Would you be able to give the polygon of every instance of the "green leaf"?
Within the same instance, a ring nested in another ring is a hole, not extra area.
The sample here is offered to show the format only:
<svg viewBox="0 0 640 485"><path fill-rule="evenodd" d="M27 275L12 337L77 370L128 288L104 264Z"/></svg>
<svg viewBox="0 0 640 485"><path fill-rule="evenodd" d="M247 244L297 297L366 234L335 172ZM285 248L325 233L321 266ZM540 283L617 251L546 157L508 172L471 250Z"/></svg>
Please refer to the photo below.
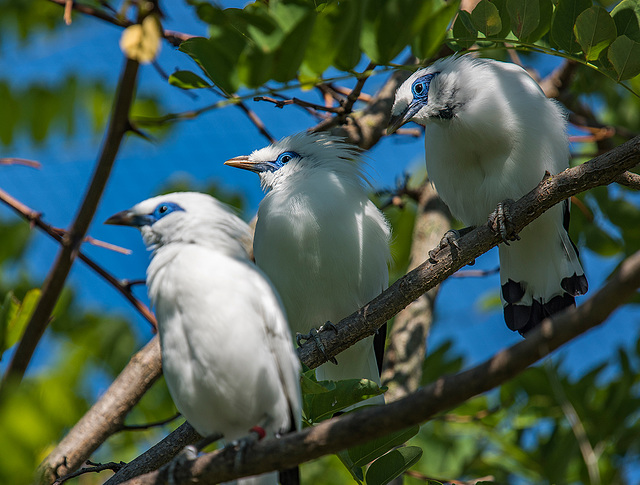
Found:
<svg viewBox="0 0 640 485"><path fill-rule="evenodd" d="M315 423L331 417L332 415L366 399L382 394L385 391L379 387L375 382L365 379L349 379L337 381L319 381L318 384L322 385L327 390L323 393L315 392L311 394L303 395L304 414L310 422Z"/></svg>
<svg viewBox="0 0 640 485"><path fill-rule="evenodd" d="M535 42L540 39L550 30L553 13L553 5L552 0L539 0L539 6L540 20L537 28L524 40L531 43Z"/></svg>
<svg viewBox="0 0 640 485"><path fill-rule="evenodd" d="M538 26L540 22L540 5L539 0L507 0L506 4L511 20L511 30L518 39L522 40L527 38Z"/></svg>
<svg viewBox="0 0 640 485"><path fill-rule="evenodd" d="M439 1L437 6L429 19L419 33L414 38L412 45L412 50L417 57L424 59L428 59L432 57L441 46L447 34L447 30L458 10L459 4L459 0L449 2Z"/></svg>
<svg viewBox="0 0 640 485"><path fill-rule="evenodd" d="M560 0L558 3L552 18L551 29L550 29L552 44L565 51L571 53L578 53L581 49L575 38L573 27L578 16L585 10L591 7L591 0Z"/></svg>
<svg viewBox="0 0 640 485"><path fill-rule="evenodd" d="M12 292L7 293L0 312L0 355L7 349L11 347L18 341L22 334L34 311L39 300L41 291L36 288L28 291L21 302L16 298Z"/></svg>
<svg viewBox="0 0 640 485"><path fill-rule="evenodd" d="M511 19L507 7L507 0L489 0L498 10L500 16L502 27L500 31L496 33L494 37L501 38L506 38L510 35L511 31Z"/></svg>
<svg viewBox="0 0 640 485"><path fill-rule="evenodd" d="M191 71L180 70L173 73L169 78L169 84L184 89L196 89L200 88L211 87L212 86L199 76Z"/></svg>
<svg viewBox="0 0 640 485"><path fill-rule="evenodd" d="M620 81L632 78L640 74L640 42L636 42L625 35L621 35L610 46L608 52L608 58L613 65L618 75L618 80Z"/></svg>
<svg viewBox="0 0 640 485"><path fill-rule="evenodd" d="M502 22L497 7L487 0L481 0L471 13L471 19L475 28L487 37L494 36L502 30Z"/></svg>
<svg viewBox="0 0 640 485"><path fill-rule="evenodd" d="M350 8L346 7L347 13L351 20L341 44L339 53L334 61L336 67L341 70L348 71L355 68L362 56L362 52L360 42L364 20L364 13L365 3L356 0L351 2L339 2L342 4L355 3L358 8Z"/></svg>
<svg viewBox="0 0 640 485"><path fill-rule="evenodd" d="M9 325L17 313L19 306L19 302L10 290L5 296L4 302L0 308L0 359L1 359L3 352L9 348L8 341L8 337Z"/></svg>
<svg viewBox="0 0 640 485"><path fill-rule="evenodd" d="M419 432L419 426L415 426L406 429L394 432L382 437L352 448L347 450L349 456L352 461L354 466L359 467L363 467L392 449L403 444Z"/></svg>
<svg viewBox="0 0 640 485"><path fill-rule="evenodd" d="M457 40L452 43L454 49L459 50L469 48L475 44L478 31L473 25L471 18L471 14L463 10L459 10L457 18L454 23L452 31L453 37Z"/></svg>
<svg viewBox="0 0 640 485"><path fill-rule="evenodd" d="M421 448L413 446L396 449L390 452L372 463L367 471L366 476L367 485L384 485L400 475L416 463L421 457L423 453Z"/></svg>
<svg viewBox="0 0 640 485"><path fill-rule="evenodd" d="M640 42L640 3L636 0L623 0L612 10L611 15L616 25L617 33L618 37L623 35L636 42Z"/></svg>
<svg viewBox="0 0 640 485"><path fill-rule="evenodd" d="M581 46L587 60L592 61L596 60L601 52L615 40L616 36L616 28L615 23L608 12L603 8L599 6L594 6L582 12L576 20L574 28L574 33L578 41Z"/></svg>
<svg viewBox="0 0 640 485"><path fill-rule="evenodd" d="M343 44L347 38L360 11L359 3L352 1L328 4L318 15L314 24L305 54L304 62L315 75L321 75L327 68L333 64L344 45ZM356 46L358 53L358 60L360 52L357 40L359 36L359 28L356 39Z"/></svg>
<svg viewBox="0 0 640 485"><path fill-rule="evenodd" d="M189 55L202 69L209 79L227 93L235 93L240 85L237 66L238 60L246 45L246 39L241 33L222 25L212 30L213 34L210 39L199 37L189 39L181 43L179 50Z"/></svg>
<svg viewBox="0 0 640 485"><path fill-rule="evenodd" d="M360 483L364 482L364 475L363 468L354 466L354 464L349 455L348 450L344 450L337 453L336 456L339 458L343 465L349 472L354 480L355 481L360 484Z"/></svg>
<svg viewBox="0 0 640 485"><path fill-rule="evenodd" d="M396 0L392 1L378 0L369 0L366 5L361 41L362 50L376 63L383 64L390 62L418 35L424 31L427 23L443 3L439 0Z"/></svg>
<svg viewBox="0 0 640 485"><path fill-rule="evenodd" d="M292 4L285 7L284 4L277 3L278 8L275 13L278 19L289 19L287 23L287 32L284 41L275 54L274 59L274 64L272 72L273 79L280 82L287 82L296 78L298 70L305 56L306 49L313 27L315 19L315 13L307 7L303 9L300 5Z"/></svg>

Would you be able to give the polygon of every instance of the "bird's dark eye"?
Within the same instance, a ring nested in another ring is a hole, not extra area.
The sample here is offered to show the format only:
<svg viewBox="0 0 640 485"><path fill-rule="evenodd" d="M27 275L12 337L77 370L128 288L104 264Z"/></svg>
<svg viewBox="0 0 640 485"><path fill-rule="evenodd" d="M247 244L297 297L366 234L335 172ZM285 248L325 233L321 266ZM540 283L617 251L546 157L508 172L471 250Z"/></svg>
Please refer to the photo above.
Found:
<svg viewBox="0 0 640 485"><path fill-rule="evenodd" d="M428 93L428 87L429 83L424 81L425 80L417 80L412 86L412 92L414 96L414 97L421 98L425 97Z"/></svg>
<svg viewBox="0 0 640 485"><path fill-rule="evenodd" d="M430 84L434 76L440 73L433 73L427 74L419 78L412 84L411 88L414 98L419 99L425 99L428 97L429 89Z"/></svg>
<svg viewBox="0 0 640 485"><path fill-rule="evenodd" d="M299 158L298 154L294 152L289 151L283 153L279 155L276 161L277 165L280 167L289 162L295 158Z"/></svg>
<svg viewBox="0 0 640 485"><path fill-rule="evenodd" d="M175 211L185 211L178 204L171 202L162 203L157 206L152 214L152 218L156 221L169 214Z"/></svg>

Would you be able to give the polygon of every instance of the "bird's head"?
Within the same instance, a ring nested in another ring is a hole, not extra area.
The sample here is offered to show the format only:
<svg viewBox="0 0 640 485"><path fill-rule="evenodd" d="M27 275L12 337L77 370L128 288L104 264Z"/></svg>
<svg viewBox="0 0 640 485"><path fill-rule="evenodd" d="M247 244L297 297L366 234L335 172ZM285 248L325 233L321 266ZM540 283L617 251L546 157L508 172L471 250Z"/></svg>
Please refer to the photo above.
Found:
<svg viewBox="0 0 640 485"><path fill-rule="evenodd" d="M307 176L315 169L343 171L350 171L354 173L359 173L360 167L358 163L345 163L345 161L354 161L359 160L359 152L358 148L345 143L343 139L325 134L304 132L284 138L264 148L257 150L246 156L239 156L226 161L225 165L252 171L259 175L263 189L268 190L274 189L296 174Z"/></svg>
<svg viewBox="0 0 640 485"><path fill-rule="evenodd" d="M437 61L428 67L417 71L410 76L397 90L387 131L389 135L409 121L424 125L434 120L450 120L454 118L465 102L464 94L471 90L465 84L465 80L462 74L464 69L473 65L473 59L468 56L453 56Z"/></svg>
<svg viewBox="0 0 640 485"><path fill-rule="evenodd" d="M228 207L209 195L195 192L177 192L151 198L141 202L129 209L116 213L104 222L108 224L136 227L141 231L145 245L150 249L155 250L170 243L177 242L200 244L231 249L234 254L239 247L244 248L250 239L249 227L230 211Z"/></svg>

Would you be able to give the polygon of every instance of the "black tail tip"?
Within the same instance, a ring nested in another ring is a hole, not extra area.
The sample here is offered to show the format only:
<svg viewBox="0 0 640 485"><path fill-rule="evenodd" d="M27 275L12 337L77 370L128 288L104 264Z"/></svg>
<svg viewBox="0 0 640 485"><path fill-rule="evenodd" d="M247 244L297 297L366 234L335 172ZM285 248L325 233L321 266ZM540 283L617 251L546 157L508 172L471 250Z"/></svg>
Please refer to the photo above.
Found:
<svg viewBox="0 0 640 485"><path fill-rule="evenodd" d="M544 319L569 307L575 306L575 298L569 294L565 294L556 296L546 303L542 304L538 300L534 299L531 305L519 305L507 303L504 308L504 315L505 321L509 329L513 331L518 331L524 338L532 330L538 326Z"/></svg>
<svg viewBox="0 0 640 485"><path fill-rule="evenodd" d="M300 473L299 468L297 465L296 467L284 470L278 471L278 480L281 485L300 485Z"/></svg>

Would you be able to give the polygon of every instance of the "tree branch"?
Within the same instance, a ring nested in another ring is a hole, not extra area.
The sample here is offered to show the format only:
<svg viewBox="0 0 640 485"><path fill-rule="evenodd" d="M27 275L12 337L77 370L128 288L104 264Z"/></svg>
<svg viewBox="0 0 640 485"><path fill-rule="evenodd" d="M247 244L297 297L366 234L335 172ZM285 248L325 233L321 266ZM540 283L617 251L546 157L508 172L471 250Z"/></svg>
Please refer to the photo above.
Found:
<svg viewBox="0 0 640 485"><path fill-rule="evenodd" d="M85 415L80 419L51 453L47 457L39 467L38 475L42 484L50 484L56 479L76 470L109 436L122 429L126 415L161 375L161 361L159 340L156 335L148 344L135 355L107 390Z"/></svg>
<svg viewBox="0 0 640 485"><path fill-rule="evenodd" d="M547 319L524 340L500 352L480 365L454 375L442 377L432 384L398 401L382 406L367 408L331 419L296 433L285 435L279 439L266 439L255 444L248 453L244 452L245 462L237 466L237 451L230 447L201 457L190 463L172 463L171 483L177 485L199 482L220 483L244 476L255 475L278 469L283 469L381 437L391 432L424 422L440 412L452 408L509 380L546 355L577 336L605 321L614 310L633 296L640 285L640 251L625 260L610 281L582 305ZM159 470L124 482L130 485L162 484L169 482L169 467L165 466Z"/></svg>
<svg viewBox="0 0 640 485"><path fill-rule="evenodd" d="M138 62L127 59L120 78L114 103L114 107L109 126L91 183L69 232L63 239L63 245L44 283L40 299L5 373L0 389L0 396L10 381L17 383L21 381L35 349L49 322L51 313L63 288L70 269L77 255L79 248L91 222L107 181L122 139L129 128L129 111L133 100L138 68Z"/></svg>

